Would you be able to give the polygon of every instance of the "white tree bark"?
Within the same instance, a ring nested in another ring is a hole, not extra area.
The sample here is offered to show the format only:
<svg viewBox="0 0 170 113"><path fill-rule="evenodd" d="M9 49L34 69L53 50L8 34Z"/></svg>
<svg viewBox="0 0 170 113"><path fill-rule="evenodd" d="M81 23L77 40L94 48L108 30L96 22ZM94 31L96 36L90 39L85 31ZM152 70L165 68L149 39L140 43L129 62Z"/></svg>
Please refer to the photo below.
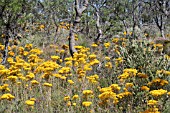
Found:
<svg viewBox="0 0 170 113"><path fill-rule="evenodd" d="M96 26L98 34L96 39L95 40L96 43L100 40L102 39L103 32L101 28L100 21L100 19L99 10L96 6L92 5L96 12L95 11L96 17Z"/></svg>

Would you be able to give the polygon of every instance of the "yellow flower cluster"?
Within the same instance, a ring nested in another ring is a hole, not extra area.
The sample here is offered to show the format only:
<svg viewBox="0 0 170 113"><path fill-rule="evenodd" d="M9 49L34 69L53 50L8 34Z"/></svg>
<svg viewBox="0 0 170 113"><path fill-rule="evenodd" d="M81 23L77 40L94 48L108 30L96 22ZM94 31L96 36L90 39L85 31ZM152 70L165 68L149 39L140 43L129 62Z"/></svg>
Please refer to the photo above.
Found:
<svg viewBox="0 0 170 113"><path fill-rule="evenodd" d="M128 40L125 38L114 38L113 37L112 42L117 44L119 42L126 42Z"/></svg>
<svg viewBox="0 0 170 113"><path fill-rule="evenodd" d="M123 58L121 57L117 58L115 60L116 67L117 66L123 62Z"/></svg>
<svg viewBox="0 0 170 113"><path fill-rule="evenodd" d="M159 78L157 78L148 83L148 86L160 86L158 85L163 86L168 84L168 82L169 81L165 80Z"/></svg>
<svg viewBox="0 0 170 113"><path fill-rule="evenodd" d="M168 75L166 76L170 75L170 71L162 70L157 70L156 74L159 75L159 74Z"/></svg>
<svg viewBox="0 0 170 113"><path fill-rule="evenodd" d="M143 86L142 85L141 90L145 91L149 91L151 89L146 86Z"/></svg>
<svg viewBox="0 0 170 113"><path fill-rule="evenodd" d="M66 101L70 100L70 96L65 96L64 99L64 101Z"/></svg>
<svg viewBox="0 0 170 113"><path fill-rule="evenodd" d="M47 87L52 87L52 84L48 83L44 83L43 85Z"/></svg>
<svg viewBox="0 0 170 113"><path fill-rule="evenodd" d="M83 106L88 107L93 103L89 101L84 101L82 104Z"/></svg>
<svg viewBox="0 0 170 113"><path fill-rule="evenodd" d="M79 96L77 95L75 95L71 98L74 100L79 98Z"/></svg>
<svg viewBox="0 0 170 113"><path fill-rule="evenodd" d="M91 76L85 77L87 78L89 82L94 84L98 83L99 76L96 74Z"/></svg>
<svg viewBox="0 0 170 113"><path fill-rule="evenodd" d="M71 105L75 107L77 105L76 100L77 99L79 98L79 95L76 94L72 96L72 98L69 97L71 96L66 96L64 97L64 101L67 102L67 106L71 106ZM74 101L75 101L75 102L74 103Z"/></svg>
<svg viewBox="0 0 170 113"><path fill-rule="evenodd" d="M101 94L98 96L101 101L99 104L100 105L104 105L110 103L110 102L116 104L119 102L119 99L126 98L128 96L132 95L132 93L127 91L121 93L117 93L120 91L121 87L117 84L113 84L108 87L102 88L100 90ZM127 87L131 87L134 85L130 83L125 86Z"/></svg>
<svg viewBox="0 0 170 113"><path fill-rule="evenodd" d="M142 113L160 113L158 109L159 108L153 107L155 108L150 108L144 111L145 112L139 112Z"/></svg>
<svg viewBox="0 0 170 113"><path fill-rule="evenodd" d="M8 84L2 84L4 85L0 86L0 90L2 91L6 91L9 92L10 90L8 86L10 85Z"/></svg>
<svg viewBox="0 0 170 113"><path fill-rule="evenodd" d="M83 93L83 95L87 96L93 94L93 91L89 90L84 90Z"/></svg>
<svg viewBox="0 0 170 113"><path fill-rule="evenodd" d="M29 99L31 100L26 100L25 103L26 104L29 106L34 106L36 99L34 98Z"/></svg>
<svg viewBox="0 0 170 113"><path fill-rule="evenodd" d="M91 45L91 46L95 48L96 47L98 47L98 45L94 43Z"/></svg>
<svg viewBox="0 0 170 113"><path fill-rule="evenodd" d="M1 44L0 45L0 49L2 52L5 48L5 46Z"/></svg>
<svg viewBox="0 0 170 113"><path fill-rule="evenodd" d="M149 78L147 77L149 76L144 73L139 73L141 72L137 73L137 76L140 78Z"/></svg>
<svg viewBox="0 0 170 113"><path fill-rule="evenodd" d="M118 78L121 79L127 79L127 78L136 76L137 72L137 70L135 69L124 69L123 72L123 74L119 75Z"/></svg>
<svg viewBox="0 0 170 113"><path fill-rule="evenodd" d="M38 85L40 83L36 80L32 80L31 83L33 85Z"/></svg>
<svg viewBox="0 0 170 113"><path fill-rule="evenodd" d="M7 79L13 81L11 82L16 82L16 81L18 77L16 76L8 76Z"/></svg>
<svg viewBox="0 0 170 113"><path fill-rule="evenodd" d="M60 30L61 29L64 29L69 30L70 26L72 26L72 25L66 22L61 22L59 25Z"/></svg>
<svg viewBox="0 0 170 113"><path fill-rule="evenodd" d="M6 99L11 101L11 100L15 98L16 97L9 93L5 94L4 93L1 97L0 95L0 100L2 100Z"/></svg>
<svg viewBox="0 0 170 113"><path fill-rule="evenodd" d="M149 92L152 96L156 97L161 96L167 93L167 90L160 89L158 90L153 90Z"/></svg>
<svg viewBox="0 0 170 113"><path fill-rule="evenodd" d="M54 61L56 61L61 58L58 56L51 56L51 59Z"/></svg>
<svg viewBox="0 0 170 113"><path fill-rule="evenodd" d="M59 65L55 62L49 61L47 61L43 63L38 66L35 71L36 73L47 72L52 71L61 67L60 65Z"/></svg>
<svg viewBox="0 0 170 113"><path fill-rule="evenodd" d="M124 98L128 96L131 96L133 94L130 92L126 91L124 92L119 94L116 96L120 99Z"/></svg>
<svg viewBox="0 0 170 113"><path fill-rule="evenodd" d="M158 101L154 100L149 100L147 103L147 105L151 105L151 106L159 104L158 103Z"/></svg>
<svg viewBox="0 0 170 113"><path fill-rule="evenodd" d="M31 50L33 46L32 44L26 44L25 47L26 49Z"/></svg>
<svg viewBox="0 0 170 113"><path fill-rule="evenodd" d="M73 84L75 83L71 80L68 80L68 83L72 85Z"/></svg>
<svg viewBox="0 0 170 113"><path fill-rule="evenodd" d="M106 68L110 68L111 70L112 66L112 63L111 62L107 62L105 65Z"/></svg>
<svg viewBox="0 0 170 113"><path fill-rule="evenodd" d="M110 46L110 42L106 42L108 43L104 43L105 48L111 47Z"/></svg>

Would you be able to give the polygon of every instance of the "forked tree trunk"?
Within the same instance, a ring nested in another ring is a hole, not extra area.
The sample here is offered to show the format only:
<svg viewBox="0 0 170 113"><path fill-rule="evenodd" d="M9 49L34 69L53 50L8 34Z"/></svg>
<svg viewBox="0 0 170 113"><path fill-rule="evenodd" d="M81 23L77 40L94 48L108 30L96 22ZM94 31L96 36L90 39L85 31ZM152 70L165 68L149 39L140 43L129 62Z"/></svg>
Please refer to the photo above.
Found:
<svg viewBox="0 0 170 113"><path fill-rule="evenodd" d="M161 36L165 39L164 28L164 21L163 23L164 19L163 21L163 15L158 15L158 13L154 19L156 24L160 31Z"/></svg>
<svg viewBox="0 0 170 113"><path fill-rule="evenodd" d="M87 9L88 4L88 0L84 0L84 2L82 5L80 1L82 0L75 0L75 7L76 15L75 19L73 23L73 25L70 29L69 38L69 48L71 56L73 57L74 53L76 53L77 52L74 46L75 46L75 34L77 30L77 27L81 20L82 13Z"/></svg>
<svg viewBox="0 0 170 113"><path fill-rule="evenodd" d="M95 11L96 17L96 24L97 32L98 34L96 40L95 38L95 43L96 43L102 39L102 37L103 33L101 28L100 21L99 9L95 6L93 4L93 8L94 6L96 13Z"/></svg>

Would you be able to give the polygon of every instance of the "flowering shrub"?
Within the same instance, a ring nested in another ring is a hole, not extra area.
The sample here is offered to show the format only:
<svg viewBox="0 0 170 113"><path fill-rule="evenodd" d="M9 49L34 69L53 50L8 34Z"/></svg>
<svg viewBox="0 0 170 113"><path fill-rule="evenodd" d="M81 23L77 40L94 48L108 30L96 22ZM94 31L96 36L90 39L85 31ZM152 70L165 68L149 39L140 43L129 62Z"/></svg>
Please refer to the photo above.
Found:
<svg viewBox="0 0 170 113"><path fill-rule="evenodd" d="M102 44L91 43L91 47L75 46L77 50L73 57L70 57L69 52L69 47L66 43L61 46L54 45L50 45L51 49L56 50L48 54L51 57L45 57L44 51L39 48L35 48L33 44L27 44L23 46L19 46L13 45L9 47L8 57L6 65L0 65L0 107L0 112L128 112L132 113L134 112L147 113L151 112L156 113L167 111L169 104L170 88L169 82L170 68L170 57L162 52L163 45L143 40L130 40L123 38L113 38L113 39ZM4 51L4 45L0 45L0 51ZM41 24L41 29L44 29Z"/></svg>

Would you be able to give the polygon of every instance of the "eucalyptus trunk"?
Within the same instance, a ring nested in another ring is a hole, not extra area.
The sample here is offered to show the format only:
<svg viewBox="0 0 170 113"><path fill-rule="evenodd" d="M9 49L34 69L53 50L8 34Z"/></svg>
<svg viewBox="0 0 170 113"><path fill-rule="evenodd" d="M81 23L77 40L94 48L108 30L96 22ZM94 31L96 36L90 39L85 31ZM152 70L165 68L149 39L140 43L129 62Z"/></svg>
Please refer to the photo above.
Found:
<svg viewBox="0 0 170 113"><path fill-rule="evenodd" d="M85 0L83 4L80 4L83 2L79 2L82 0L75 0L75 8L76 14L75 21L74 19L73 25L70 29L69 38L69 48L71 56L73 57L74 53L78 52L77 51L74 46L75 46L75 33L77 32L77 28L81 20L81 17L83 13L87 8L88 4L88 0Z"/></svg>

